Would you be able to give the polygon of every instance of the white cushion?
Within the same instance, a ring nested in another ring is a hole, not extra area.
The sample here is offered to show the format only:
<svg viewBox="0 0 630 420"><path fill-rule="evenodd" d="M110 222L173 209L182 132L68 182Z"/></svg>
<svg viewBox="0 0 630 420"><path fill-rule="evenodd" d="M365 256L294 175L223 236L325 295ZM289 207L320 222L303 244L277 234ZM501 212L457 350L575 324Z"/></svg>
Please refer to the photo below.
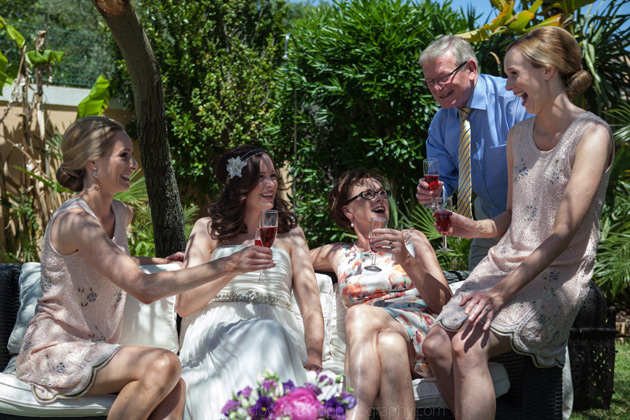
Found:
<svg viewBox="0 0 630 420"><path fill-rule="evenodd" d="M177 316L175 308L175 296L167 297L150 304L145 304L128 294L124 311L122 328L119 343L124 345L156 347L166 349L175 353L179 352L179 342L176 322ZM174 271L180 268L178 264L173 264L148 265L139 267L147 274L152 274L162 271Z"/></svg>
<svg viewBox="0 0 630 420"><path fill-rule="evenodd" d="M332 280L330 276L322 273L316 273L316 277L318 285L320 301L323 315L324 327L324 338L322 356L322 360L328 360L330 357L330 343L332 326L331 322L334 315L334 298L335 298ZM291 300L291 310L297 320L298 325L304 333L303 326L303 320L297 300L295 296L295 289L293 289Z"/></svg>
<svg viewBox="0 0 630 420"><path fill-rule="evenodd" d="M447 404L442 397L439 391L434 377L413 380L414 397L416 402L416 407L433 408L442 407L447 408ZM509 377L506 369L502 364L494 362L489 362L489 370L494 384L496 398L497 398L507 393L510 387Z"/></svg>
<svg viewBox="0 0 630 420"><path fill-rule="evenodd" d="M18 354L20 350L23 338L30 320L35 314L37 304L37 300L42 294L40 286L41 280L41 270L40 263L26 263L22 265L19 281L19 302L20 304L14 327L8 341L7 346L10 355L14 355Z"/></svg>
<svg viewBox="0 0 630 420"><path fill-rule="evenodd" d="M70 415L74 417L87 416L106 416L115 399L115 395L93 396L85 396L77 399L67 400L59 400L50 404L42 405L35 400L32 394L30 386L16 378L13 374L5 373L0 373L0 413L22 416L53 417L57 417L65 415Z"/></svg>

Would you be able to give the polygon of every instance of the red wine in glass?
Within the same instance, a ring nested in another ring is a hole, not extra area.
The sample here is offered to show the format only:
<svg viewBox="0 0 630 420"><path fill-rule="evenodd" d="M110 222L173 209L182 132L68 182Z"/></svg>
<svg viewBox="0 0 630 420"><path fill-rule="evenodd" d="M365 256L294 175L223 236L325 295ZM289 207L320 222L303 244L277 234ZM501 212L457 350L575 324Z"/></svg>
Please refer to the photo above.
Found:
<svg viewBox="0 0 630 420"><path fill-rule="evenodd" d="M255 241L256 245L267 247L271 247L275 239L277 232L277 226L275 227L262 227L258 228L260 237Z"/></svg>
<svg viewBox="0 0 630 420"><path fill-rule="evenodd" d="M432 191L433 190L437 189L439 180L439 175L426 175L425 173L424 178L425 180L428 184L428 189Z"/></svg>
<svg viewBox="0 0 630 420"><path fill-rule="evenodd" d="M444 209L440 209L435 212L437 226L437 230L441 233L446 233L450 229L451 225L450 217L452 212Z"/></svg>
<svg viewBox="0 0 630 420"><path fill-rule="evenodd" d="M451 227L451 222L450 218L452 214L452 197L435 197L433 201L434 212L434 216L436 219L436 225L438 232L442 233L443 246L435 252L452 252L453 250L447 247L447 237L446 235Z"/></svg>

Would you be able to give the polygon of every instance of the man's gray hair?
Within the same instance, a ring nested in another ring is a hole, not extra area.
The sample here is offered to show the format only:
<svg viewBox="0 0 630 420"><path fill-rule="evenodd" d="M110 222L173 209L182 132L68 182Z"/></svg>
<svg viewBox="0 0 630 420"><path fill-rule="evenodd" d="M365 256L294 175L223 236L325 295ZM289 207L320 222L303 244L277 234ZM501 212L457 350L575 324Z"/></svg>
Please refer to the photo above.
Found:
<svg viewBox="0 0 630 420"><path fill-rule="evenodd" d="M420 66L422 66L426 63L435 62L440 55L450 50L454 54L455 62L458 64L472 60L478 63L474 50L469 42L462 38L450 34L448 35L444 35L433 42L421 52L419 59Z"/></svg>

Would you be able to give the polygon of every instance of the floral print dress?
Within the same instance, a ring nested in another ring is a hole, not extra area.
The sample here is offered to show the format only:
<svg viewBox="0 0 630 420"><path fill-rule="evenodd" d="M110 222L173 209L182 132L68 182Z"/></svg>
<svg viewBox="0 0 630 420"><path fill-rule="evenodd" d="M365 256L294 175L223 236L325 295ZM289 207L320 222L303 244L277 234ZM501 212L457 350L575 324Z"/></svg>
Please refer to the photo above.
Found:
<svg viewBox="0 0 630 420"><path fill-rule="evenodd" d="M434 320L434 315L420 296L414 284L400 265L394 261L392 253L377 253L376 265L383 270L379 272L364 270L364 267L371 264L372 256L370 252L359 252L353 244L344 244L341 251L342 255L337 270L340 295L342 302L346 308L359 304L366 304L382 308L388 312L391 316L405 328L415 349L414 372L421 377L432 376L422 350L422 344ZM411 254L415 256L415 251L410 239L411 231L403 231L406 246Z"/></svg>
<svg viewBox="0 0 630 420"><path fill-rule="evenodd" d="M557 211L571 174L576 148L585 130L593 123L607 124L591 112L583 112L573 122L553 149L543 152L536 147L532 135L535 116L518 124L513 128L514 145L513 149L514 165L513 173L512 218L510 226L497 245L493 247L443 309L436 322L451 331L457 331L465 322L467 317L460 303L465 294L492 288L520 265L551 234ZM495 333L509 337L514 351L531 356L538 367L560 366L564 364L565 349L571 327L583 300L593 273L593 267L599 239L599 220L610 172L610 166L603 175L590 207L575 234L563 252L540 274L515 294L495 314L490 327Z"/></svg>
<svg viewBox="0 0 630 420"><path fill-rule="evenodd" d="M30 384L35 398L42 403L51 403L58 399L68 399L80 397L86 393L94 382L97 370L106 365L121 347L118 342L126 298L126 293L99 272L89 266L80 251L67 255L59 254L50 243L50 228L59 214L73 208L80 208L96 218L89 206L83 199L76 197L65 202L51 217L44 236L41 261L42 271L42 296L38 301L37 311L30 323L24 337L20 353L16 361L16 376L21 380ZM115 230L112 242L122 251L129 255L126 232L128 213L121 202L114 200L111 207L115 216Z"/></svg>

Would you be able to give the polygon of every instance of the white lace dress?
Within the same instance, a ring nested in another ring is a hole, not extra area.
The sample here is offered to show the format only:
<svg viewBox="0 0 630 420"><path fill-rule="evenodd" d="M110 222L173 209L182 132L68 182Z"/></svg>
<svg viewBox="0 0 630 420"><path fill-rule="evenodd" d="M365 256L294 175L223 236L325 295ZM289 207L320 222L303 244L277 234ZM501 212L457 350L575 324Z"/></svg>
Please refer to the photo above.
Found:
<svg viewBox="0 0 630 420"><path fill-rule="evenodd" d="M303 367L307 359L303 330L290 310L293 273L289 254L280 248L272 247L276 267L263 271L263 280L259 282L259 272L253 272L235 277L205 307L183 319L182 326L183 339L180 354L182 365L182 377L186 383L186 403L184 419L222 419L221 410L234 393L248 386L254 388L261 373L268 369L279 375L281 381L291 380L297 385L306 382L306 372ZM212 260L227 256L242 249L244 245L220 246L212 253Z"/></svg>

